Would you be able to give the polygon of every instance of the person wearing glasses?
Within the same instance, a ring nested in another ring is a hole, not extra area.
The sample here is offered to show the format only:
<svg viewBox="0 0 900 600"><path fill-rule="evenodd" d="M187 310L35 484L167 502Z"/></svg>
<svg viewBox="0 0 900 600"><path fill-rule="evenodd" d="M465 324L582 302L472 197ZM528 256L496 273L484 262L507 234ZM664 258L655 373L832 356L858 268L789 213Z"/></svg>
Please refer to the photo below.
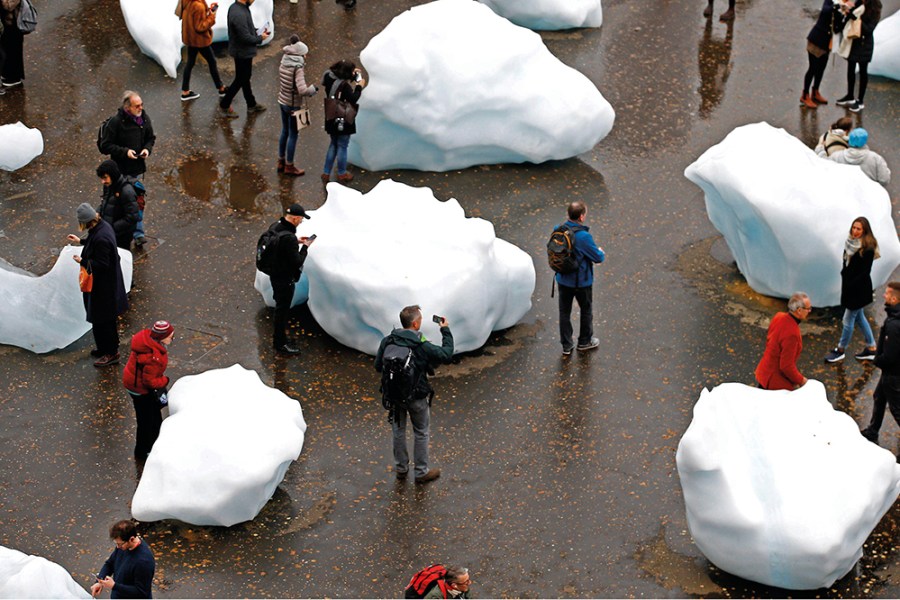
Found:
<svg viewBox="0 0 900 600"><path fill-rule="evenodd" d="M425 599L462 599L469 598L469 588L472 582L467 568L461 567L449 566L444 577L437 582L424 596Z"/></svg>
<svg viewBox="0 0 900 600"><path fill-rule="evenodd" d="M116 523L110 528L109 535L115 544L115 548L97 575L97 581L91 587L91 594L95 599L105 590L110 590L110 598L152 598L151 587L155 569L155 559L149 547L137 534L135 524L131 521L123 520Z"/></svg>
<svg viewBox="0 0 900 600"><path fill-rule="evenodd" d="M807 380L797 369L796 362L802 350L802 342L799 324L807 318L812 310L809 296L803 292L794 292L788 302L788 312L779 312L772 318L768 331L765 351L755 371L755 376L759 387L768 390L794 390L806 384Z"/></svg>

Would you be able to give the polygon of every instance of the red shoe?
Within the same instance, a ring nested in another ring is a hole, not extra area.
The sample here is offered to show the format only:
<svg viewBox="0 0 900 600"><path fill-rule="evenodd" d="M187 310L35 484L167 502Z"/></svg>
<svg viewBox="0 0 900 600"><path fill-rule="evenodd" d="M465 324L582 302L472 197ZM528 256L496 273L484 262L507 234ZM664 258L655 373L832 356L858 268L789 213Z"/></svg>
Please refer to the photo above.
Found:
<svg viewBox="0 0 900 600"><path fill-rule="evenodd" d="M812 109L816 109L818 106L808 94L804 92L800 99L800 105Z"/></svg>

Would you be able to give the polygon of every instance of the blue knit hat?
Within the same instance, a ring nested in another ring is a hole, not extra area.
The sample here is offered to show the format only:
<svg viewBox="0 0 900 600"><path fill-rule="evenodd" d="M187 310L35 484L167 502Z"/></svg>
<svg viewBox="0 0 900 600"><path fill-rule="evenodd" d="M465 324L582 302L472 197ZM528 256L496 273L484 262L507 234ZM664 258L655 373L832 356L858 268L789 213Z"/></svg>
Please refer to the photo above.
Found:
<svg viewBox="0 0 900 600"><path fill-rule="evenodd" d="M867 144L868 134L866 130L862 128L857 128L850 131L848 142L850 147L857 148L861 148Z"/></svg>

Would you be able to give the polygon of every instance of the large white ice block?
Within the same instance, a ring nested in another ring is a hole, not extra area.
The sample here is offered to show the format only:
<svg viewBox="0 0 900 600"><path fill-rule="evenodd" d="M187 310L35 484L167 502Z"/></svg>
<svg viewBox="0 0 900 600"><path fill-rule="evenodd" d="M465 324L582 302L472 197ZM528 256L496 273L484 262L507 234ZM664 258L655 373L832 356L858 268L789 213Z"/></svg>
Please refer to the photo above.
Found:
<svg viewBox="0 0 900 600"><path fill-rule="evenodd" d="M55 264L49 272L39 277L15 267L0 258L0 344L17 346L36 353L44 353L70 345L90 330L91 325L86 319L82 293L79 288L78 279L80 267L71 257L81 254L82 246L64 246ZM132 253L119 248L120 262L126 291L130 291L132 279Z"/></svg>
<svg viewBox="0 0 900 600"><path fill-rule="evenodd" d="M336 183L327 185L328 201L298 227L298 236L318 235L309 252L300 286L307 286L310 311L324 330L341 343L369 354L375 354L382 338L399 324L399 311L407 305L419 304L426 316L421 330L430 340L440 343L439 327L429 319L434 314L448 317L457 353L480 348L492 331L512 327L530 310L535 281L534 265L529 255L512 244L496 237L492 223L480 218L467 218L457 200L438 201L430 188L417 188L384 179L366 195ZM257 272L256 286L269 306L274 306L268 277ZM295 304L307 300L300 294L295 294Z"/></svg>
<svg viewBox="0 0 900 600"><path fill-rule="evenodd" d="M737 127L720 143L710 148L685 170L684 175L703 190L709 219L725 239L739 269L753 289L762 294L785 298L798 290L807 292L814 306L834 306L840 303L841 269L844 244L853 220L860 216L868 217L879 244L881 258L875 261L872 270L872 280L876 287L885 283L900 262L900 244L892 217L890 199L884 187L869 179L856 165L842 165L820 158L795 137L764 122Z"/></svg>
<svg viewBox="0 0 900 600"><path fill-rule="evenodd" d="M868 73L872 75L879 75L900 81L900 10L879 23L874 33L874 47L872 59L868 68Z"/></svg>
<svg viewBox="0 0 900 600"><path fill-rule="evenodd" d="M498 14L518 25L536 30L555 30L582 27L600 27L602 23L602 13L601 0L479 0L490 7Z"/></svg>
<svg viewBox="0 0 900 600"><path fill-rule="evenodd" d="M29 128L20 122L0 126L0 169L8 171L15 171L25 166L42 153L44 148L42 135L39 129Z"/></svg>
<svg viewBox="0 0 900 600"><path fill-rule="evenodd" d="M161 65L169 77L175 78L178 66L181 62L183 45L181 31L182 23L173 12L178 0L120 0L120 5L129 33L143 53L152 58ZM268 24L270 32L274 34L273 7L273 0L256 0L250 9L255 24L259 29ZM227 9L235 0L220 0L216 23L213 29L213 38L215 42L227 41ZM274 38L270 35L263 43L268 44Z"/></svg>
<svg viewBox="0 0 900 600"><path fill-rule="evenodd" d="M20 551L0 546L0 599L42 599L46 598L65 599L91 598L90 594L75 582L67 570L61 566L42 557L24 554Z"/></svg>
<svg viewBox="0 0 900 600"><path fill-rule="evenodd" d="M540 162L569 158L590 150L612 130L615 112L590 80L552 55L535 32L512 24L481 3L469 0L439 0L404 11L368 43L360 56L370 80L361 97L356 134L350 143L350 161L370 170L406 168L428 171L444 171L482 164Z"/></svg>
<svg viewBox="0 0 900 600"><path fill-rule="evenodd" d="M179 379L169 391L169 417L163 422L160 434L149 456L141 479L132 501L132 515L141 522L174 519L193 524L229 526L253 519L273 495L291 463L298 458L302 449L306 427L300 404L280 391L266 386L255 372L236 364L228 368L213 370Z"/></svg>
<svg viewBox="0 0 900 600"><path fill-rule="evenodd" d="M767 391L737 383L724 383L709 391L704 389L694 409L693 420L679 443L676 461L683 492L690 532L702 553L720 569L752 581L789 589L811 589L827 587L850 571L862 554L862 545L900 493L900 469L893 454L864 439L852 417L831 407L822 383L812 380L796 391Z"/></svg>

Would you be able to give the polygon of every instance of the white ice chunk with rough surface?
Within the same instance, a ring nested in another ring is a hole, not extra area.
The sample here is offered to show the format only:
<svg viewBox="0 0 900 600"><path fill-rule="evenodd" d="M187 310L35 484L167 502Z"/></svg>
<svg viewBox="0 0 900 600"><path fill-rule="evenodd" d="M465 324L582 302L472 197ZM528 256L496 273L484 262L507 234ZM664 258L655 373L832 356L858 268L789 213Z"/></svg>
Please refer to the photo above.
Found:
<svg viewBox="0 0 900 600"><path fill-rule="evenodd" d="M875 261L872 270L873 284L877 287L885 283L900 262L900 244L892 217L890 197L884 187L869 179L856 165L843 165L821 158L796 138L763 122L737 127L720 143L710 148L685 170L684 175L703 190L709 219L725 239L739 269L753 289L762 294L785 298L799 290L807 292L814 306L834 306L840 304L841 270L844 244L854 218L864 216L869 220L879 244L881 258Z"/></svg>
<svg viewBox="0 0 900 600"><path fill-rule="evenodd" d="M614 110L589 79L551 54L537 33L510 23L479 2L468 0L439 0L404 11L368 43L360 56L369 76L369 84L361 95L356 134L350 145L350 162L370 170L406 168L428 171L445 171L483 164L540 162L568 158L589 151L611 131L615 116Z"/></svg>
<svg viewBox="0 0 900 600"><path fill-rule="evenodd" d="M25 166L35 158L43 153L44 147L42 135L39 129L28 127L20 122L0 126L0 169L7 171L15 171Z"/></svg>
<svg viewBox="0 0 900 600"><path fill-rule="evenodd" d="M92 328L86 317L82 295L78 282L80 267L71 257L81 254L82 246L64 246L52 270L41 276L36 276L26 271L19 269L0 259L0 344L17 346L36 353L44 353L66 347L76 341ZM119 248L120 261L126 292L131 288L133 258L131 252Z"/></svg>
<svg viewBox="0 0 900 600"><path fill-rule="evenodd" d="M306 260L301 286L308 286L310 312L326 332L343 344L369 354L375 354L382 338L399 324L399 311L407 305L419 304L425 314L422 331L430 341L440 344L440 328L430 320L434 313L448 318L457 353L482 347L492 331L514 326L530 309L536 274L531 257L514 245L496 237L492 223L480 218L467 218L457 200L438 201L430 188L417 188L385 179L365 195L336 183L327 185L328 201L298 227L298 236L317 235ZM257 272L256 286L269 306L274 306L268 277ZM295 292L295 304L307 299Z"/></svg>
<svg viewBox="0 0 900 600"><path fill-rule="evenodd" d="M695 406L693 420L679 443L676 461L683 492L690 532L702 553L720 569L752 581L788 589L813 589L830 586L850 571L861 556L864 542L900 494L900 469L893 454L864 439L852 417L831 407L822 383L812 380L796 391L767 391L737 383L726 383L702 392Z"/></svg>
<svg viewBox="0 0 900 600"><path fill-rule="evenodd" d="M42 557L27 554L0 545L0 599L43 599L47 598L62 599L91 598L90 594L75 582L67 570L61 566Z"/></svg>
<svg viewBox="0 0 900 600"><path fill-rule="evenodd" d="M520 26L535 30L554 30L584 27L600 27L602 23L602 13L601 0L480 0L501 16Z"/></svg>
<svg viewBox="0 0 900 600"><path fill-rule="evenodd" d="M878 24L874 34L874 47L872 59L867 70L870 75L877 75L894 79L900 81L900 10Z"/></svg>
<svg viewBox="0 0 900 600"><path fill-rule="evenodd" d="M179 379L169 391L169 417L163 422L160 434L149 456L141 479L132 501L132 515L140 521L175 519L191 524L229 526L253 519L270 499L293 461L298 458L302 450L306 428L300 404L277 389L266 386L255 372L236 364L228 368L212 370Z"/></svg>

